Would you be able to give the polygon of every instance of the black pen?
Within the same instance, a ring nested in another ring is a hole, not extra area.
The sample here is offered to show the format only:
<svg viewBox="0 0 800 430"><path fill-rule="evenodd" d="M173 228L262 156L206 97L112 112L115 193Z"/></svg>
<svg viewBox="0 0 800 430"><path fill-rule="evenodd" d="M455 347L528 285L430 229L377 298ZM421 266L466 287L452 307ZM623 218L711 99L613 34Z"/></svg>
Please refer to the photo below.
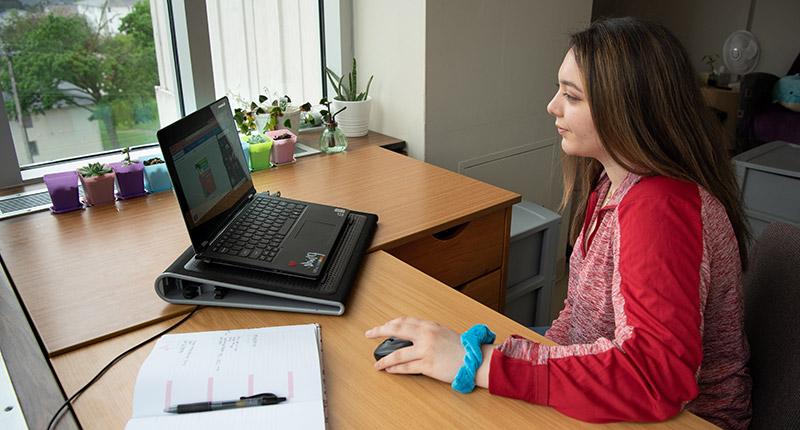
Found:
<svg viewBox="0 0 800 430"><path fill-rule="evenodd" d="M271 393L263 393L247 397L242 397L238 400L206 402L202 402L185 404L180 404L176 406L166 408L163 412L172 413L187 413L211 411L225 409L240 408L253 406L272 405L285 401L286 397L279 397Z"/></svg>

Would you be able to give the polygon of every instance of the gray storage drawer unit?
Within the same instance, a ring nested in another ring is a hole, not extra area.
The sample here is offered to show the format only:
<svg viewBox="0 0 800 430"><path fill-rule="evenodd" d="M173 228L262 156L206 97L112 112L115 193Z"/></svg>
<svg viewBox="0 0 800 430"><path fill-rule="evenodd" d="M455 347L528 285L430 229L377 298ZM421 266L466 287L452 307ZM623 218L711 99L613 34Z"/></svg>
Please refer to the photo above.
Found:
<svg viewBox="0 0 800 430"><path fill-rule="evenodd" d="M506 300L504 311L507 316L526 326L542 326L550 324L550 303L555 280L555 268L557 241L561 216L533 202L523 201L512 206L512 215L509 244Z"/></svg>
<svg viewBox="0 0 800 430"><path fill-rule="evenodd" d="M733 158L745 213L750 224L752 236L755 240L767 225L773 222L782 222L800 226L800 145L779 141L775 141L756 147Z"/></svg>

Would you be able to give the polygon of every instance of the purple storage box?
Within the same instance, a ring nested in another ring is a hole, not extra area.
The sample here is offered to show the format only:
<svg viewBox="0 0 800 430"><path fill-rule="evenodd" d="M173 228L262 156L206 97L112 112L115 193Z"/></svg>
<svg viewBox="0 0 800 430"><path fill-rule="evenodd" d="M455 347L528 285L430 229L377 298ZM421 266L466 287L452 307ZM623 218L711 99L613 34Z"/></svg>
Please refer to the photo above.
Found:
<svg viewBox="0 0 800 430"><path fill-rule="evenodd" d="M142 196L146 194L144 186L144 165L140 162L135 162L125 165L122 162L110 163L111 168L115 171L116 181L118 191L116 195L117 199L128 199Z"/></svg>
<svg viewBox="0 0 800 430"><path fill-rule="evenodd" d="M69 171L43 175L43 179L45 183L53 205L50 208L51 212L57 214L76 210L84 208L79 199L78 185L79 181L77 171Z"/></svg>

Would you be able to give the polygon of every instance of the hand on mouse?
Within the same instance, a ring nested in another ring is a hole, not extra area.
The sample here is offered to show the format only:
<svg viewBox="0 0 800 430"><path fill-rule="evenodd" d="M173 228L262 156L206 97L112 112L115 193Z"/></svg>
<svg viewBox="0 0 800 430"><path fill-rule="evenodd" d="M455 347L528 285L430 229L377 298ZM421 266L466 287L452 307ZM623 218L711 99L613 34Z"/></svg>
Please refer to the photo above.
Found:
<svg viewBox="0 0 800 430"><path fill-rule="evenodd" d="M375 363L376 369L398 374L422 374L441 381L451 383L463 363L465 351L460 341L460 334L448 328L434 322L408 317L402 317L390 321L385 324L368 330L365 334L368 338L396 337L409 340L413 342L412 346L397 350ZM485 350L484 364L487 369L483 369L486 375L481 375L481 370L476 380L477 384L485 387L488 382L488 363ZM482 376L486 376L486 382L481 384ZM486 345L490 356L491 346Z"/></svg>

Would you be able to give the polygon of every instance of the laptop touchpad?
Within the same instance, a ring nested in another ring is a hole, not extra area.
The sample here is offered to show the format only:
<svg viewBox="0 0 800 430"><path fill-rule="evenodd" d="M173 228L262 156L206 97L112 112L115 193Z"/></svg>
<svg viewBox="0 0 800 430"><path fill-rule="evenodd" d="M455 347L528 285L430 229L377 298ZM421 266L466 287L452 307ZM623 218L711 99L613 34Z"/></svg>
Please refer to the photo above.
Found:
<svg viewBox="0 0 800 430"><path fill-rule="evenodd" d="M295 236L296 239L303 240L308 240L317 242L322 241L326 242L331 239L332 233L334 231L335 225L317 221L311 221L309 220L304 223Z"/></svg>

